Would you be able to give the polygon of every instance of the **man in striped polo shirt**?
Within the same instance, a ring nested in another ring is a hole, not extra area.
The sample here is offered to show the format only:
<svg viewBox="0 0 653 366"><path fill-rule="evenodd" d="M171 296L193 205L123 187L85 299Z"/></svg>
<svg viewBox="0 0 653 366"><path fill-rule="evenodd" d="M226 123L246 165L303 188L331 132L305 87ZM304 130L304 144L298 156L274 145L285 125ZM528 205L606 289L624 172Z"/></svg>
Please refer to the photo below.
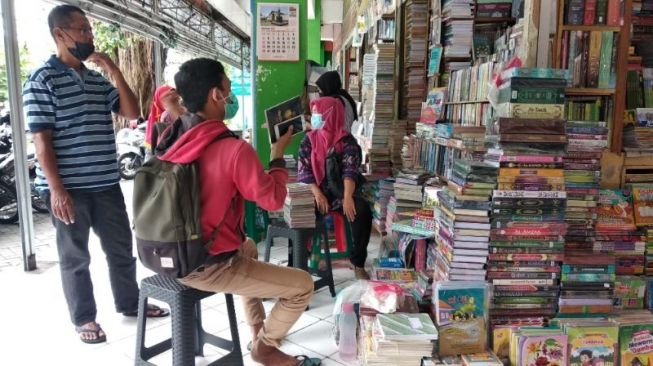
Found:
<svg viewBox="0 0 653 366"><path fill-rule="evenodd" d="M132 236L123 195L120 189L112 111L130 119L140 116L137 101L120 71L107 55L94 52L92 28L83 11L75 6L61 5L51 11L48 18L49 28L57 46L57 56L53 55L43 66L33 72L25 84L23 92L24 106L29 127L33 133L38 161L36 185L49 206L55 228L64 294L67 301L71 318L82 341L86 343L98 343L106 340L106 335L96 320L96 307L89 269L90 257L88 246L89 232L91 227L99 237L108 262L112 290L117 311L127 316L136 316L138 303L138 286L136 280L136 262L132 252ZM88 69L82 64L85 59L95 64L114 80L115 87L99 73ZM151 306L148 310L148 316L168 316L167 310Z"/></svg>

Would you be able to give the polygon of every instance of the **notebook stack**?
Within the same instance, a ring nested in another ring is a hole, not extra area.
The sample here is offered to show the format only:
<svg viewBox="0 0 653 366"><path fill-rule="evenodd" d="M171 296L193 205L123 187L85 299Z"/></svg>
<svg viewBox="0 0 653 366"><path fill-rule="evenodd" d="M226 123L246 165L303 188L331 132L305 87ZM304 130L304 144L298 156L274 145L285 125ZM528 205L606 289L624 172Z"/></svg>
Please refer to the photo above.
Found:
<svg viewBox="0 0 653 366"><path fill-rule="evenodd" d="M561 279L561 290L559 304L559 314L580 316L588 314L597 315L606 315L611 313L613 309L613 299L615 284L615 260L612 256L599 254L586 255L569 255L565 257Z"/></svg>
<svg viewBox="0 0 653 366"><path fill-rule="evenodd" d="M286 163L286 168L288 172L288 181L291 183L296 182L297 178L297 161L294 157L293 155L284 155L285 165Z"/></svg>
<svg viewBox="0 0 653 366"><path fill-rule="evenodd" d="M440 259L436 261L435 278L439 281L445 280L460 281L481 281L485 279L485 265L487 261L490 226L488 213L490 208L490 196L492 191L496 186L497 169L482 162L474 162L467 160L454 160L452 175L447 187L438 193L440 206L436 210L436 217L439 229L436 237Z"/></svg>
<svg viewBox="0 0 653 366"><path fill-rule="evenodd" d="M566 200L564 168L561 163L564 155L566 144L566 125L563 114L564 104L555 104L558 100L548 96L557 94L566 84L562 74L555 70L543 69L512 69L502 74L504 82L498 91L497 118L489 125L487 138L491 145L486 156L487 162L499 166L498 187L492 194L492 225L487 279L495 285L494 303L491 309L491 320L493 325L502 325L551 317L556 314L560 272L559 265L564 256L564 239L567 232L565 220Z"/></svg>
<svg viewBox="0 0 653 366"><path fill-rule="evenodd" d="M565 253L586 252L592 248L595 240L595 230L597 215L596 210L600 185L602 152L607 146L608 130L605 116L611 115L611 100L589 97L591 98L576 98L568 99L566 103L567 129L567 153L564 158L565 178L565 186L567 193L567 202L566 219L568 226Z"/></svg>
<svg viewBox="0 0 653 366"><path fill-rule="evenodd" d="M284 206L284 219L290 228L314 228L316 219L315 216L315 201L309 185L300 183L292 183L287 185L287 194Z"/></svg>
<svg viewBox="0 0 653 366"><path fill-rule="evenodd" d="M431 357L433 350L433 341L438 340L438 332L433 322L427 314L419 313L415 314L399 313L392 314L378 314L372 325L373 335L370 340L369 347L365 347L363 351L363 364L369 366L383 366L387 365L406 366L412 366L419 365L423 357Z"/></svg>
<svg viewBox="0 0 653 366"><path fill-rule="evenodd" d="M597 239L594 245L594 252L606 253L614 255L616 259L616 275L640 275L644 273L646 244L646 237L635 227L633 210L632 199L629 191L613 190L601 190L599 200L597 226L596 224Z"/></svg>

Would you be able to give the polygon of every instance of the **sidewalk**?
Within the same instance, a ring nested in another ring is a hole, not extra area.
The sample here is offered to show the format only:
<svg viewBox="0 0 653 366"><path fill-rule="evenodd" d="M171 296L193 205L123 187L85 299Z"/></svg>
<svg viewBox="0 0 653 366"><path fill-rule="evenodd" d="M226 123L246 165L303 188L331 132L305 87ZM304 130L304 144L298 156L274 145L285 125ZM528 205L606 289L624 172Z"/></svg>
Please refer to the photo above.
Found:
<svg viewBox="0 0 653 366"><path fill-rule="evenodd" d="M82 365L133 365L136 345L136 320L115 313L110 288L106 263L97 237L91 233L90 247L92 259L91 268L98 311L98 320L107 334L107 343L96 345L87 345L80 342L69 319L66 305L61 288L54 238L54 232L47 216L35 214L36 251L38 267L37 271L27 273L22 270L20 239L17 225L0 227L0 281L2 292L0 303L0 313L3 319L0 334L0 344L4 345L0 353L0 365L14 365L61 364L69 366ZM331 314L334 302L326 288L314 294L309 311L304 313L284 342L282 349L290 354L303 354L324 359L322 365L348 365L338 359L337 348L331 337L333 322ZM206 330L226 338L230 338L224 296L217 294L203 301L203 319ZM170 318L148 320L148 338L145 345L152 345L170 336ZM239 298L235 298L245 365L255 365L245 347L250 338ZM345 263L335 263L334 274L338 291L354 282L353 272L347 268ZM286 246L278 245L272 249L272 263L283 264L287 255ZM220 351L208 345L205 349L206 358L197 358L197 365L206 365L215 359ZM369 248L369 258L375 258L378 252L380 237L374 237ZM158 365L171 365L171 353L166 353L152 361ZM122 183L127 202L131 201L131 183ZM139 264L138 271L139 280L153 274ZM266 311L270 311L275 302L264 302ZM260 244L258 252L262 253L263 248Z"/></svg>

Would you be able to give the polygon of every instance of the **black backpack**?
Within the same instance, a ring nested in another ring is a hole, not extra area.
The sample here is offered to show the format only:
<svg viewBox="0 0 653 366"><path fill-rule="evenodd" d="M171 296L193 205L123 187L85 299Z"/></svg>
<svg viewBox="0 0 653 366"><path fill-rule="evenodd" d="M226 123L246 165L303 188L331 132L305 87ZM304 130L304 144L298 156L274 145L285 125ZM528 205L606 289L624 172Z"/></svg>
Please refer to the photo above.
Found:
<svg viewBox="0 0 653 366"><path fill-rule="evenodd" d="M325 194L328 200L331 201L335 199L342 199L344 196L344 183L342 175L342 152L338 152L335 146L328 150L326 161L324 185ZM356 193L362 185L366 182L365 178L359 172L356 182ZM358 151L359 156L363 155L359 146Z"/></svg>

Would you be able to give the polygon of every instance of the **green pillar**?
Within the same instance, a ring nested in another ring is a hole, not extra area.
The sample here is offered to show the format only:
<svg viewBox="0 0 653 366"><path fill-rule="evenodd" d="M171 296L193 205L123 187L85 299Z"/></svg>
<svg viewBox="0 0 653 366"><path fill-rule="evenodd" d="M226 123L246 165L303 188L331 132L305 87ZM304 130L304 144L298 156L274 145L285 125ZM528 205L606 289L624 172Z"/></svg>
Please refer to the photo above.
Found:
<svg viewBox="0 0 653 366"><path fill-rule="evenodd" d="M265 168L269 165L270 155L270 143L267 129L262 127L265 123L265 110L291 98L302 94L305 77L305 64L307 60L323 63L320 36L321 26L320 21L321 15L320 0L315 0L315 19L307 20L307 0L252 0L252 52L256 53L256 45L258 20L257 11L259 3L279 3L298 4L300 13L299 22L299 33L300 39L299 62L275 62L255 60L253 64L254 109L253 143L259 157ZM256 210L254 205L250 204L246 206L246 223L248 236L258 240L261 236L261 230L265 230L265 228L256 227ZM297 155L299 145L304 136L300 134L295 137L293 142L285 153Z"/></svg>

